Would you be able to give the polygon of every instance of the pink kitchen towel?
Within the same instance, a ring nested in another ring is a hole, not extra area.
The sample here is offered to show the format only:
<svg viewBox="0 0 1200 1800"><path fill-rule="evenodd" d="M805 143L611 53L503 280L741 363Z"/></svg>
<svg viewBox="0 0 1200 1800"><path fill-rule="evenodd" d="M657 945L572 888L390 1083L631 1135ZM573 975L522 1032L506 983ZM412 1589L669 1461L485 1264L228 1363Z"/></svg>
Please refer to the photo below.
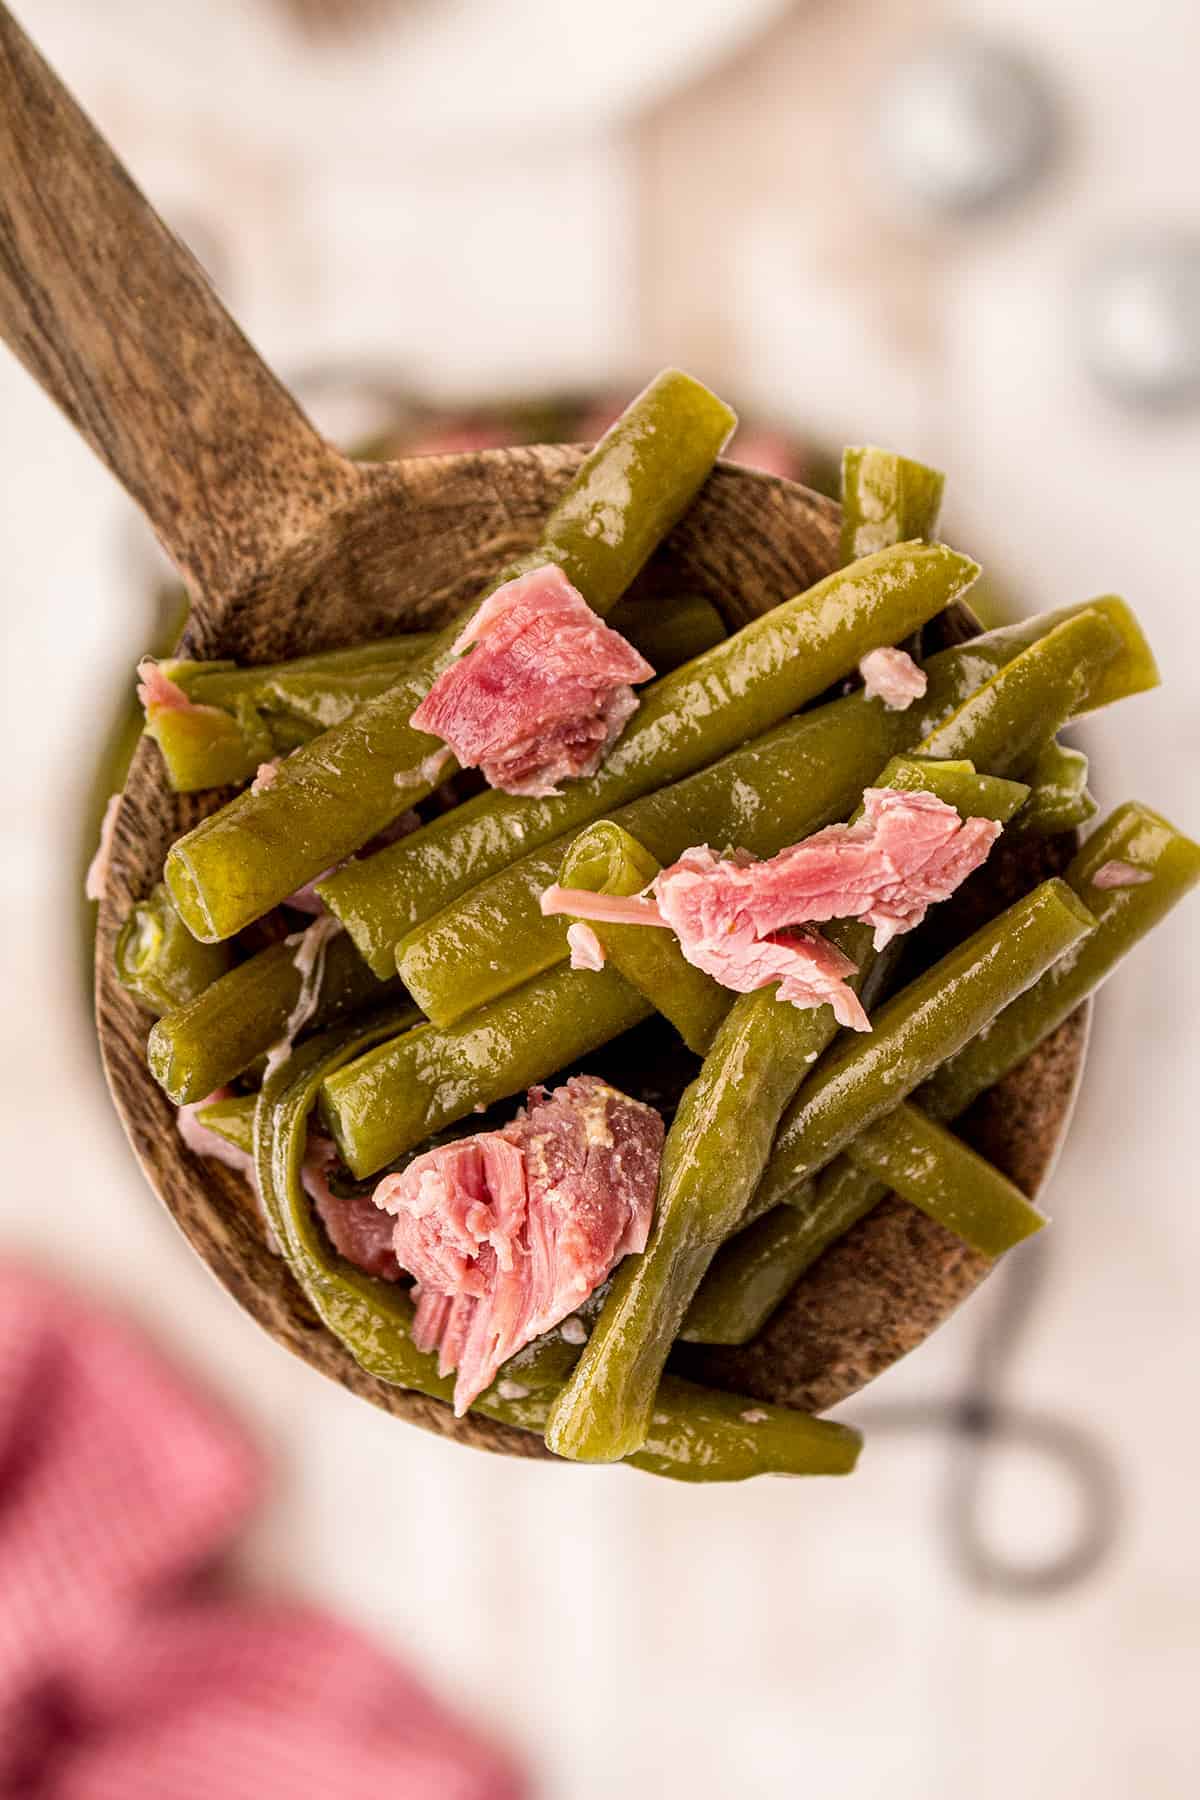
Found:
<svg viewBox="0 0 1200 1800"><path fill-rule="evenodd" d="M346 1625L302 1605L239 1597L217 1578L216 1564L263 1491L261 1463L236 1425L182 1380L135 1332L77 1295L23 1268L0 1267L0 1796L34 1800L363 1800L524 1800L528 1784L504 1754L437 1701L411 1673Z"/></svg>

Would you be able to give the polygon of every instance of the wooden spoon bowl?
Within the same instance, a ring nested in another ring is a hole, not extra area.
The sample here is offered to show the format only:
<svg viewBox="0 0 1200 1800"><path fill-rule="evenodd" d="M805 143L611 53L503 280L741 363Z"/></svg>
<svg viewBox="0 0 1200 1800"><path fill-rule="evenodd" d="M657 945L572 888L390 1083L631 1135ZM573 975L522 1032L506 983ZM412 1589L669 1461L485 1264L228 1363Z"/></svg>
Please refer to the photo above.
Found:
<svg viewBox="0 0 1200 1800"><path fill-rule="evenodd" d="M528 546L584 454L576 447L538 447L357 466L321 439L226 315L196 265L158 220L109 151L0 5L0 331L146 513L189 585L194 604L182 651L255 663L445 621L514 553ZM114 979L113 941L131 905L159 880L167 847L217 801L168 791L156 748L143 740L121 799L96 941L96 1011L103 1061L115 1104L147 1177L190 1243L221 1283L273 1337L325 1374L398 1417L467 1443L513 1455L548 1456L540 1439L377 1381L320 1324L267 1242L240 1178L184 1149L171 1105L146 1070L147 1016ZM819 1261L755 1343L739 1351L686 1351L680 1360L712 1382L790 1404L823 1409L846 1397L926 1336L991 1267L911 1207L889 1199ZM722 464L641 580L707 595L734 626L811 584L835 564L838 512L826 499L777 478ZM966 1134L1032 1196L1041 1185L1064 1131L1085 1048L1084 1008L974 1111ZM1007 885L1028 886L1062 861L1054 845L1030 844L1018 866L1002 861L989 878L997 906ZM950 624L955 636L972 629L964 614Z"/></svg>

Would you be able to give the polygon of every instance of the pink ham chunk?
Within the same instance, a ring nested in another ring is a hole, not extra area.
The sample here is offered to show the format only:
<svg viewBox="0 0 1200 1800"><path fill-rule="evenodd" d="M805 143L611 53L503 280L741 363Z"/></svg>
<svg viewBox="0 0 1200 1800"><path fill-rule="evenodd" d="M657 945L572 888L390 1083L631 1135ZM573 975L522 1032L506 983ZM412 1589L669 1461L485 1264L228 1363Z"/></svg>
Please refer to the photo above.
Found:
<svg viewBox="0 0 1200 1800"><path fill-rule="evenodd" d="M603 945L591 927L581 921L575 921L568 927L566 935L570 956L570 968L597 973L606 966L606 954Z"/></svg>
<svg viewBox="0 0 1200 1800"><path fill-rule="evenodd" d="M665 1127L659 1113L591 1076L578 1076L552 1093L533 1088L527 1107L501 1131L475 1134L418 1156L402 1173L384 1177L375 1190L374 1202L389 1218L396 1258L419 1282L413 1341L423 1350L438 1350L441 1374L457 1371L454 1405L460 1417L516 1351L574 1312L624 1255L645 1249L655 1195Z"/></svg>
<svg viewBox="0 0 1200 1800"><path fill-rule="evenodd" d="M898 648L884 647L869 652L859 662L859 672L863 679L866 698L880 698L889 710L904 711L916 700L924 697L927 687L927 676L910 655Z"/></svg>
<svg viewBox="0 0 1200 1800"><path fill-rule="evenodd" d="M441 675L410 719L414 728L445 740L462 767L478 766L491 786L515 795L551 796L561 780L592 775L638 705L632 684L649 679L655 671L624 637L605 626L557 566L549 563L501 586L484 601L453 647L459 658Z"/></svg>
<svg viewBox="0 0 1200 1800"><path fill-rule="evenodd" d="M338 1161L336 1151L330 1139L311 1133L301 1174L303 1183L333 1247L345 1259L372 1276L393 1281L399 1279L401 1271L393 1247L393 1222L380 1212L369 1195L341 1197L333 1193L329 1183L330 1168Z"/></svg>
<svg viewBox="0 0 1200 1800"><path fill-rule="evenodd" d="M840 1024L870 1030L866 1014L845 979L855 968L841 951L808 926L833 919L854 917L874 926L876 950L921 923L929 906L946 898L984 862L1002 827L984 818L961 819L956 810L930 793L868 788L856 824L830 826L763 862L739 850L722 859L705 845L689 849L653 882L653 894L622 898L551 886L541 895L542 912L574 914L577 919L670 927L686 959L732 991L749 993L778 980L779 998L801 1007L830 1003Z"/></svg>
<svg viewBox="0 0 1200 1800"><path fill-rule="evenodd" d="M921 923L929 906L948 897L986 858L1002 827L984 818L961 819L956 810L931 793L869 788L864 795L862 816L856 824L830 826L764 862L746 864L718 858L706 848L689 851L655 881L659 911L679 937L686 957L720 978L729 956L791 926L854 917L874 926L876 950Z"/></svg>

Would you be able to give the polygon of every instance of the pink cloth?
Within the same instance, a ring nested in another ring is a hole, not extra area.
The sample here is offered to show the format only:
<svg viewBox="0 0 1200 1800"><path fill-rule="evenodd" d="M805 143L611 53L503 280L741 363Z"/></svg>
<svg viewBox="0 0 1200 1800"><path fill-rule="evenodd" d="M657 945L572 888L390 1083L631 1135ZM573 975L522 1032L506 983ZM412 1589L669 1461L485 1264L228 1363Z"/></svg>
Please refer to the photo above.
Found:
<svg viewBox="0 0 1200 1800"><path fill-rule="evenodd" d="M36 1800L350 1800L383 1793L391 1800L521 1800L527 1785L506 1759L435 1701L417 1680L351 1629L299 1603L237 1600L213 1578L215 1565L262 1495L262 1468L239 1428L167 1367L133 1331L50 1281L11 1265L0 1270L0 1794Z"/></svg>

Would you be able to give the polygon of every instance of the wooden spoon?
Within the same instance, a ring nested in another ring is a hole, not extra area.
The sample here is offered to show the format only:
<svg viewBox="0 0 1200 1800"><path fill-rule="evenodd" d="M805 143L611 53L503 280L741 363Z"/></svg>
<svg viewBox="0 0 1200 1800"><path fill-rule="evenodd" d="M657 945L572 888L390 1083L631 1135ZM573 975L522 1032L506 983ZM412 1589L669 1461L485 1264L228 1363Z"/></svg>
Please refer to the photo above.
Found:
<svg viewBox="0 0 1200 1800"><path fill-rule="evenodd" d="M197 265L156 216L105 144L0 4L0 332L150 520L193 594L184 652L258 662L446 620L514 553L528 546L583 455L577 447L538 447L357 466L322 440L224 311ZM146 1017L113 978L113 939L130 906L158 881L168 845L206 810L206 801L169 792L154 745L142 741L120 805L96 945L96 1013L105 1069L117 1108L146 1175L191 1244L228 1291L280 1342L352 1391L406 1420L475 1445L523 1456L548 1455L538 1438L470 1415L456 1422L446 1405L372 1379L320 1325L267 1244L238 1177L185 1151L175 1128L174 1111L145 1068ZM690 1353L709 1379L787 1403L823 1408L845 1397L921 1340L988 1271L989 1263L907 1205L889 1200L819 1261L756 1344L742 1351ZM832 567L837 549L837 508L805 488L723 464L646 575L709 596L735 625L809 585ZM969 1136L1032 1195L1040 1186L1063 1131L1083 1054L1083 1009L980 1108ZM1030 849L1018 877L1027 886L1055 862L1055 850Z"/></svg>

